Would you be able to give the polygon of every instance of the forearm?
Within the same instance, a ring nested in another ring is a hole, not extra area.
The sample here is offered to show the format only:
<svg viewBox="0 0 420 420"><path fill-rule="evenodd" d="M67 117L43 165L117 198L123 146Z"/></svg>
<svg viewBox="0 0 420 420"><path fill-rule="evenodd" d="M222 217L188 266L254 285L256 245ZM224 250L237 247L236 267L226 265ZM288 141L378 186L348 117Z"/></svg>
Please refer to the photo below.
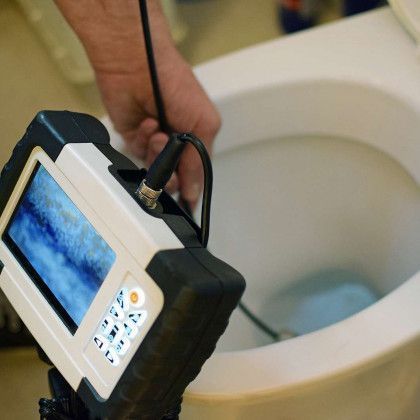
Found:
<svg viewBox="0 0 420 420"><path fill-rule="evenodd" d="M147 64L140 19L139 2L135 0L54 0L71 26L83 43L89 58L96 72L103 73L144 73L147 68ZM160 56L171 56L177 53L164 15L159 0L147 0L154 45L158 61Z"/></svg>
<svg viewBox="0 0 420 420"><path fill-rule="evenodd" d="M133 153L151 163L167 142L167 135L160 131L150 78L142 31L139 4L138 0L55 0L58 6L83 43L95 71L97 83L104 103L115 128L123 137ZM154 51L166 113L171 130L179 132L193 132L205 142L209 150L220 125L220 118L217 111L196 79L190 67L176 49L160 5L160 0L147 0ZM198 199L202 180L200 159L194 150L188 149L182 156L178 169L180 193L193 207Z"/></svg>

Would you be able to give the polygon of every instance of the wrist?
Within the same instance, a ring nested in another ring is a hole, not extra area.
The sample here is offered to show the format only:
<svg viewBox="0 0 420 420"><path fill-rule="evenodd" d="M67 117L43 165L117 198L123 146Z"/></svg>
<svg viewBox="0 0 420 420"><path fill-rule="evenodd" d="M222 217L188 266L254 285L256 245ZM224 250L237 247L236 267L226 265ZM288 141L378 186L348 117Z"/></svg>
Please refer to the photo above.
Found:
<svg viewBox="0 0 420 420"><path fill-rule="evenodd" d="M82 42L91 63L96 73L126 74L131 73L142 74L147 68L147 60L142 31L140 13L138 2L133 0L93 0L83 0L75 2L74 0L55 0L57 5ZM155 53L157 60L161 57L172 57L176 51L169 29L158 0L148 0L150 22Z"/></svg>

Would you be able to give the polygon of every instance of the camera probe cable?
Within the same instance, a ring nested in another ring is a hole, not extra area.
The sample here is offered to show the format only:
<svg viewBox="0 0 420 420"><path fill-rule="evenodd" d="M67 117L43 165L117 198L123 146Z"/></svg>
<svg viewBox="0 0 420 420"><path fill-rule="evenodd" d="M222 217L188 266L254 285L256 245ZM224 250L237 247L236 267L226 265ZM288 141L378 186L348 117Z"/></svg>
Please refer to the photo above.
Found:
<svg viewBox="0 0 420 420"><path fill-rule="evenodd" d="M149 207L155 206L159 196L172 174L176 170L181 155L186 143L192 144L198 152L202 161L204 172L204 187L201 216L201 234L200 240L203 247L207 247L209 237L211 202L213 179L212 165L209 155L203 142L191 133L171 134L168 143L152 164L138 190L138 194ZM140 10L144 40L154 98L160 129L170 135L170 128L166 115L164 101L161 93L150 28L147 5L147 0L139 0ZM282 335L273 329L253 313L244 303L240 302L238 306L245 316L259 329L275 341L279 341ZM192 211L186 200L181 202L187 214L192 218Z"/></svg>

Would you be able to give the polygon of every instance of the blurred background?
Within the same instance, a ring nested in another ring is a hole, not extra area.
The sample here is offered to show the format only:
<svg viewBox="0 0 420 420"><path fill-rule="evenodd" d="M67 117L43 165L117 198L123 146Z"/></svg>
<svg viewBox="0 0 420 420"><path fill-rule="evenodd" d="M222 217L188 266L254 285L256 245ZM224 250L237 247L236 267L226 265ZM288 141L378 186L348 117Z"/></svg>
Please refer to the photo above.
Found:
<svg viewBox="0 0 420 420"><path fill-rule="evenodd" d="M94 77L82 47L52 2L43 0L0 0L0 125L2 129L2 146L0 156L0 162L2 166L7 156L7 152L22 134L27 125L39 109L69 109L101 116L103 111L94 83ZM228 52L277 37L283 33L278 14L279 4L278 0L187 0L175 2L175 0L162 0L171 25L173 34L182 53L191 64L195 65ZM325 22L340 16L339 0L314 1L322 4L320 21Z"/></svg>
<svg viewBox="0 0 420 420"><path fill-rule="evenodd" d="M68 109L101 117L104 113L96 87L93 74L81 45L55 7L53 1L39 0L0 0L0 123L1 131L0 166L4 165L14 145L21 137L28 124L40 109ZM223 54L318 24L323 24L345 15L364 10L379 4L381 0L349 0L345 3L338 0L163 0L163 6L170 22L173 35L182 54L193 66ZM33 348L7 349L2 329L0 312L0 403L2 409L1 419L38 419L37 404L39 397L48 395L47 380L47 367L40 362Z"/></svg>

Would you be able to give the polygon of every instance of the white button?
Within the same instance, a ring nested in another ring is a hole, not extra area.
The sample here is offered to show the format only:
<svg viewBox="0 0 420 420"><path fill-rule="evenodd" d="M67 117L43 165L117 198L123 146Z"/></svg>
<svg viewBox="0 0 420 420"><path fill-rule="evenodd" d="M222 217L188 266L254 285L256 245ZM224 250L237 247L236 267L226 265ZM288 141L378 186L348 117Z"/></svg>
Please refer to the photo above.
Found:
<svg viewBox="0 0 420 420"><path fill-rule="evenodd" d="M114 317L119 320L123 320L124 318L124 312L117 302L114 302L109 311L110 314Z"/></svg>
<svg viewBox="0 0 420 420"><path fill-rule="evenodd" d="M120 356L124 356L128 350L131 344L129 340L128 339L123 337L115 346L115 349L118 355L119 354Z"/></svg>
<svg viewBox="0 0 420 420"><path fill-rule="evenodd" d="M120 360L115 350L111 347L105 354L106 359L114 366L118 366L120 362Z"/></svg>
<svg viewBox="0 0 420 420"><path fill-rule="evenodd" d="M108 346L108 344L106 340L103 336L99 335L96 335L93 340L96 345L97 345L98 349L104 352L107 350Z"/></svg>
<svg viewBox="0 0 420 420"><path fill-rule="evenodd" d="M138 332L138 328L130 321L128 320L124 322L124 327L126 335L131 339L133 339L137 336Z"/></svg>
<svg viewBox="0 0 420 420"><path fill-rule="evenodd" d="M129 292L127 288L122 288L117 295L116 301L121 309L126 312L128 311L129 307Z"/></svg>
<svg viewBox="0 0 420 420"><path fill-rule="evenodd" d="M120 322L116 323L111 331L108 335L107 338L110 344L111 343L118 342L122 337L124 334L124 327Z"/></svg>
<svg viewBox="0 0 420 420"><path fill-rule="evenodd" d="M129 291L129 301L131 306L136 307L140 307L144 304L145 300L145 295L142 289L137 287Z"/></svg>
<svg viewBox="0 0 420 420"><path fill-rule="evenodd" d="M106 338L113 328L115 324L113 320L110 316L107 316L102 322L100 327L100 331Z"/></svg>
<svg viewBox="0 0 420 420"><path fill-rule="evenodd" d="M128 319L134 324L139 327L144 323L147 317L147 311L145 310L140 310L136 311L133 311L128 314Z"/></svg>

